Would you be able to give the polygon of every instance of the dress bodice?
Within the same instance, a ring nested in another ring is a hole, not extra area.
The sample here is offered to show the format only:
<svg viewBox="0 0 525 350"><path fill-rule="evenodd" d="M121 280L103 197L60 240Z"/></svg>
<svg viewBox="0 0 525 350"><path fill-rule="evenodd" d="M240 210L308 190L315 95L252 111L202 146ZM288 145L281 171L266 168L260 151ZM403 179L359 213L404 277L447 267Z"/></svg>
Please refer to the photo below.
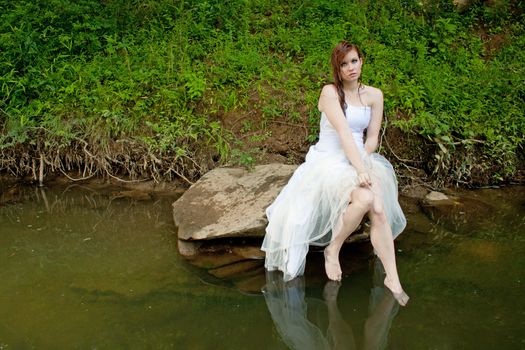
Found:
<svg viewBox="0 0 525 350"><path fill-rule="evenodd" d="M346 119L358 148L362 153L364 150L364 142L363 138L364 130L368 127L371 116L371 108L368 106L355 106L348 104L346 110ZM329 121L324 112L321 114L320 127L319 140L315 146L318 151L328 151L341 150L342 148L341 142L336 130Z"/></svg>

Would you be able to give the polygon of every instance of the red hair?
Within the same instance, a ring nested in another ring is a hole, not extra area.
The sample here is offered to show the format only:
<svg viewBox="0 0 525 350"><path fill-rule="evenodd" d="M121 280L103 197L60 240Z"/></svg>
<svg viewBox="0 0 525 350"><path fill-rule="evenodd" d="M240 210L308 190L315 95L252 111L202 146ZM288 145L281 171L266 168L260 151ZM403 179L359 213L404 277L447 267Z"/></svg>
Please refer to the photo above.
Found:
<svg viewBox="0 0 525 350"><path fill-rule="evenodd" d="M346 108L345 95L343 89L343 81L341 77L341 65L344 58L350 51L355 50L359 58L363 59L361 51L357 45L351 44L346 41L340 41L334 48L331 55L331 63L333 76L334 80L334 84L337 90L338 95L340 104L344 114L345 114Z"/></svg>

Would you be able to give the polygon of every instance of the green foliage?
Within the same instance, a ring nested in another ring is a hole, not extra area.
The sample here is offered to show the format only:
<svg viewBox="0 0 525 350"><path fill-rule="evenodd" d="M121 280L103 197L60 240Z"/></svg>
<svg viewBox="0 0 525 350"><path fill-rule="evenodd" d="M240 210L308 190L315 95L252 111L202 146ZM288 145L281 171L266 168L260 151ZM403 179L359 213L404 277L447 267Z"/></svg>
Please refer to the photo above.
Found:
<svg viewBox="0 0 525 350"><path fill-rule="evenodd" d="M257 153L257 149L253 149L248 151L241 151L240 149L234 148L232 151L232 158L234 163L238 165L242 166L250 170L254 168L256 159L255 153Z"/></svg>
<svg viewBox="0 0 525 350"><path fill-rule="evenodd" d="M214 160L235 162L250 166L256 161L252 151L230 151L233 140L217 120L253 113L261 117L257 122L246 121L241 132L248 133L261 128L260 135L275 122L306 122L311 129L306 141L313 142L317 136L318 115L316 104L321 85L330 82L328 54L335 43L345 38L361 46L366 56L363 83L379 87L384 91L386 115L396 126L424 137L436 146L435 176L453 176L459 181L468 181L469 169L476 165L467 156L475 153L487 169L494 168L494 181L507 179L515 173L524 144L525 124L524 112L525 9L521 1L501 0L488 3L479 0L459 12L450 1L337 1L323 0L291 1L261 0L130 1L6 0L0 4L0 149L11 149L19 144L47 148L67 148L78 138L97 145L128 138L143 143L151 152L195 159L207 152Z"/></svg>

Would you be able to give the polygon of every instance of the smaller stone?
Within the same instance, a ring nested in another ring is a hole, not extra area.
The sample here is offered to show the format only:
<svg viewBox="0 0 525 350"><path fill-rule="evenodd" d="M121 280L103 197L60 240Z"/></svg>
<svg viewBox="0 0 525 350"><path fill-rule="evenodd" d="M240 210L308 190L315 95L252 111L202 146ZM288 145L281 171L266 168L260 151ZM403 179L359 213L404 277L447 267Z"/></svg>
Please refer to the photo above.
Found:
<svg viewBox="0 0 525 350"><path fill-rule="evenodd" d="M432 191L425 196L425 200L428 202L441 201L446 200L450 200L450 198L444 194L440 192L434 191Z"/></svg>

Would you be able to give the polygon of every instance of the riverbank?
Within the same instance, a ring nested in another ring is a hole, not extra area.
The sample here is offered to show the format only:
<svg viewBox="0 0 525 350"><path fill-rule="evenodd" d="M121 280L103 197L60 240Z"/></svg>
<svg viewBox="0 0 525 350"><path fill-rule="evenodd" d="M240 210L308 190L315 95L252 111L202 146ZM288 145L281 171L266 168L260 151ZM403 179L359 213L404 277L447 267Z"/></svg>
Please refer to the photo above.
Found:
<svg viewBox="0 0 525 350"><path fill-rule="evenodd" d="M182 195L198 178L193 181L187 179L175 178L170 181L160 181L153 178L138 179L122 178L107 175L91 176L84 179L75 180L73 176L67 176L60 172L47 174L42 184L34 174L22 177L0 171L0 192L2 196L0 203L9 201L17 191L17 186L34 185L44 185L48 187L78 184L96 188L113 187L119 187L129 192L130 198L134 192L140 197L140 193L168 193ZM408 164L399 162L398 155L389 148L385 153L390 156L395 167L399 185L399 194L405 197L421 199L430 191L452 191L463 188L494 188L525 184L525 164L510 181L495 183L490 182L488 178L484 177L478 178L476 182L462 183L463 186L454 185L449 182L437 182L422 168L418 168L410 164L417 163L413 160ZM291 137L285 154L281 152L261 152L254 161L242 167L249 171L255 166L274 163L289 164L300 164L309 146L307 142L302 142L292 130L283 129ZM280 146L280 140L289 138L284 137L276 140L270 140L267 147L275 149ZM428 156L428 152L422 152L418 157L422 159ZM394 146L405 143L398 140L394 142ZM234 163L229 165L234 168ZM414 150L410 154L415 155ZM402 154L402 150L397 151Z"/></svg>
<svg viewBox="0 0 525 350"><path fill-rule="evenodd" d="M189 185L214 167L228 165L251 167L269 162L298 163L318 135L319 114L315 107L321 87L330 81L329 53L336 43L345 38L359 45L364 52L363 83L380 88L385 96L385 121L381 152L395 164L401 179L419 178L437 188L453 185L476 186L523 181L525 125L523 91L525 52L525 9L520 1L466 2L458 8L453 1L352 1L336 4L328 0L304 2L224 2L216 0L201 2L142 1L140 6L123 6L120 2L88 0L80 3L63 0L51 3L23 0L0 3L0 62L0 83L3 97L0 101L0 171L45 182L58 174L77 180L95 177L129 180L152 179L159 182L181 179Z"/></svg>

